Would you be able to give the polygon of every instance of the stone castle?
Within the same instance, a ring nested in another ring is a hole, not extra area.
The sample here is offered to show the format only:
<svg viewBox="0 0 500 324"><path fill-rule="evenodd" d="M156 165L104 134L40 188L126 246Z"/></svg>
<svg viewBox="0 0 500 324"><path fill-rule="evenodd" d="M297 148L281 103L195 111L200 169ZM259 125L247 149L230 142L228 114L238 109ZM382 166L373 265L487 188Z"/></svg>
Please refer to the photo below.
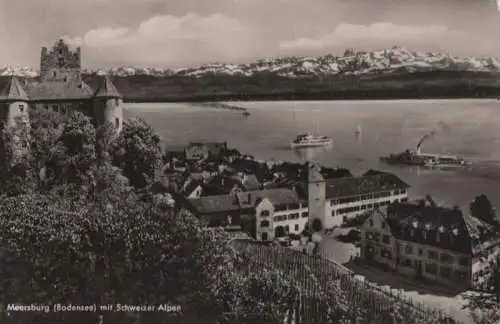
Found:
<svg viewBox="0 0 500 324"><path fill-rule="evenodd" d="M105 123L111 123L119 133L122 128L123 118L122 97L108 77L104 76L95 90L83 81L81 70L81 51L79 47L74 51L60 38L50 50L45 47L41 49L40 74L39 78L22 80L13 75L9 77L0 93L0 118L8 125L14 125L16 120L20 117L25 120L29 118L29 109L46 109L65 114L71 111L79 111L90 117L96 127Z"/></svg>

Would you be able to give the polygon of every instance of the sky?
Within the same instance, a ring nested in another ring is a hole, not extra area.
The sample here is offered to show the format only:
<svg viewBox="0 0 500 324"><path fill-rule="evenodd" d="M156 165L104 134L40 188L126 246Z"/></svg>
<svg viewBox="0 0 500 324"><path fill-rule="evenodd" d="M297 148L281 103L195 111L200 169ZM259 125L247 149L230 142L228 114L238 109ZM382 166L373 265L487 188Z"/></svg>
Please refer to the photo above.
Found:
<svg viewBox="0 0 500 324"><path fill-rule="evenodd" d="M81 46L83 65L89 68L106 68L120 66L171 68L217 62L245 62L261 58L288 55L312 56L330 54L339 55L347 48L369 51L382 49L398 45L413 51L438 51L463 56L500 56L500 15L495 0L0 0L0 66L17 65L38 68L41 46L52 46L56 39L63 37L74 46Z"/></svg>

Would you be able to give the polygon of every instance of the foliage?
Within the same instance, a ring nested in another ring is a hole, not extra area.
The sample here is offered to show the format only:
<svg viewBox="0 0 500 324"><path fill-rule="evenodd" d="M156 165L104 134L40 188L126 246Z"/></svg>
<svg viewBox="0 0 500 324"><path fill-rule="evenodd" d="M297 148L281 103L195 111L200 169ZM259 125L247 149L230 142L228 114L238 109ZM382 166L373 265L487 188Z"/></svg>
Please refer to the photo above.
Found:
<svg viewBox="0 0 500 324"><path fill-rule="evenodd" d="M3 198L0 202L0 229L3 247L9 251L10 258L2 258L0 299L6 303L40 303L107 304L112 303L157 305L163 303L180 304L185 312L200 314L210 310L219 314L222 308L230 309L218 297L222 286L232 283L234 252L226 245L227 237L224 233L202 230L197 219L187 213L174 213L162 206L142 204L117 208L108 208L99 204L91 205L63 200L56 196L40 195L25 195L12 198ZM105 317L118 319L119 313L110 313ZM77 314L84 320L86 314ZM51 315L53 320L60 319L55 315Z"/></svg>
<svg viewBox="0 0 500 324"><path fill-rule="evenodd" d="M289 283L293 283L299 288L299 292L290 287L289 294L283 294L279 296L288 302L288 312L281 315L281 324L290 313L301 319L293 322L298 323L402 323L435 324L448 323L452 324L457 322L439 311L413 302L402 295L398 295L365 281L360 280L343 267L320 257L308 256L286 248L267 247L237 240L234 245L246 259L245 260L254 271L268 267L274 267ZM269 303L275 302L270 297Z"/></svg>
<svg viewBox="0 0 500 324"><path fill-rule="evenodd" d="M29 156L27 153L29 136L29 126L21 118L17 118L14 125L5 125L0 134L0 181L2 181L2 193L12 196L19 194L31 192L33 189L33 184L32 180L34 175L30 167Z"/></svg>
<svg viewBox="0 0 500 324"><path fill-rule="evenodd" d="M469 310L475 323L478 324L489 324L498 323L500 320L500 255L494 260L490 261L490 267L492 270L492 275L488 277L487 287L491 290L488 292L475 292L466 296L468 302L465 307Z"/></svg>
<svg viewBox="0 0 500 324"><path fill-rule="evenodd" d="M142 119L127 120L123 125L122 131L116 140L113 150L113 164L121 168L125 176L130 180L130 184L136 188L140 189L152 184L154 182L157 171L162 169L162 157L163 155L159 137L154 133L153 128Z"/></svg>

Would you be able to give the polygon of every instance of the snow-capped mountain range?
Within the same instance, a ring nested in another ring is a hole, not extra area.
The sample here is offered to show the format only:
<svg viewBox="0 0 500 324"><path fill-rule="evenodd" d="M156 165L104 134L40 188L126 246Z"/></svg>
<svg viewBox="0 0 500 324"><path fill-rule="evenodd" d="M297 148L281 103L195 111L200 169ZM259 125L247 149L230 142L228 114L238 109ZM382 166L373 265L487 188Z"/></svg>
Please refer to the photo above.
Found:
<svg viewBox="0 0 500 324"><path fill-rule="evenodd" d="M419 71L442 70L500 72L500 60L493 58L458 57L447 54L427 52L412 52L398 46L389 49L371 52L357 52L353 50L346 50L343 56L328 55L315 57L302 57L292 56L261 59L250 63L236 64L213 63L200 66L196 68L166 69L122 67L105 70L83 70L87 74L108 75L124 77L139 75L162 76L182 76L201 77L205 75L230 75L251 76L261 73L269 73L284 77L294 78L302 76L315 75L330 75L335 74L358 75L386 73L410 73ZM15 75L27 77L35 77L39 74L36 70L24 67L10 67L0 68L0 75Z"/></svg>

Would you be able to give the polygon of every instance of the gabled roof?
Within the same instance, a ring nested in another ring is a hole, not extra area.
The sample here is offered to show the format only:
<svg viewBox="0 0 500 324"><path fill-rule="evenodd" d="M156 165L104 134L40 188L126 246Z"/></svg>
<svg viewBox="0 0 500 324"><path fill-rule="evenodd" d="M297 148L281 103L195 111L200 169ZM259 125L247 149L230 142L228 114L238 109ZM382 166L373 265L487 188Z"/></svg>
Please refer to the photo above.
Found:
<svg viewBox="0 0 500 324"><path fill-rule="evenodd" d="M410 188L408 184L407 184L398 177L390 173L381 173L377 174L359 177L346 177L331 179L327 179L326 192L327 199L345 197L353 196L396 189Z"/></svg>
<svg viewBox="0 0 500 324"><path fill-rule="evenodd" d="M0 93L0 100L5 101L29 101L29 98L26 92L16 76L11 76L6 84Z"/></svg>
<svg viewBox="0 0 500 324"><path fill-rule="evenodd" d="M450 208L427 204L423 201L421 202L395 203L386 207L387 221L390 227L393 236L403 240L416 242L423 244L464 253L470 253L472 248L471 243L471 236L463 214L458 208Z"/></svg>
<svg viewBox="0 0 500 324"><path fill-rule="evenodd" d="M102 81L100 85L98 86L96 91L94 95L95 98L122 98L122 96L115 87L112 82L109 78L108 76L105 76Z"/></svg>
<svg viewBox="0 0 500 324"><path fill-rule="evenodd" d="M190 195L194 191L201 185L201 181L195 179L191 179L184 189L184 193L188 195Z"/></svg>
<svg viewBox="0 0 500 324"><path fill-rule="evenodd" d="M296 204L301 203L296 193L290 189L282 188L270 189L255 191L238 193L235 195L224 195L208 196L197 198L188 199L192 207L200 214L208 214L213 213L243 211L252 209L261 201L266 198L276 206Z"/></svg>
<svg viewBox="0 0 500 324"><path fill-rule="evenodd" d="M84 82L79 80L75 80L68 82L52 81L34 82L28 83L26 90L32 100L78 100L89 99L92 97L93 91L91 87Z"/></svg>

